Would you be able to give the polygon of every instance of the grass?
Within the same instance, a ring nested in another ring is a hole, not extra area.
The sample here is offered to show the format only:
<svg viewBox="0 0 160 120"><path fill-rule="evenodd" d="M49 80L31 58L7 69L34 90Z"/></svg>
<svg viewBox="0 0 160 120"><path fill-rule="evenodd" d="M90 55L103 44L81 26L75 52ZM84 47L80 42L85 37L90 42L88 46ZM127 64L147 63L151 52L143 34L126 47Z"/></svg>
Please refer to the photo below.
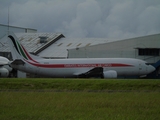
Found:
<svg viewBox="0 0 160 120"><path fill-rule="evenodd" d="M1 96L0 101L0 118L7 120L13 119L12 120L16 119L31 120L53 120L51 119L58 120L71 119L75 120L79 119L86 120L90 119L95 120L99 119L104 120L123 120L127 119L131 120L135 120L135 119L139 120L143 119L147 120L156 119L154 120L160 119L160 104L159 102L160 98L160 94L156 92L152 93L139 93L135 92L123 93L96 93L92 92L90 93L82 92L78 93L74 92L31 92L1 92L0 95Z"/></svg>
<svg viewBox="0 0 160 120"><path fill-rule="evenodd" d="M0 90L36 90L45 91L43 90L52 91L160 91L160 80L148 80L136 79L132 80L126 79L125 80L119 79L103 80L105 79L60 79L36 78L22 79L18 79L14 78L14 79L9 78L3 79L5 78L1 79L0 80Z"/></svg>
<svg viewBox="0 0 160 120"><path fill-rule="evenodd" d="M0 114L0 118L4 120L15 120L19 119L28 120L75 120L86 120L90 119L95 120L141 120L143 119L148 120L154 120L160 119L160 93L159 95L160 87L160 80L115 80L85 79L0 79Z"/></svg>

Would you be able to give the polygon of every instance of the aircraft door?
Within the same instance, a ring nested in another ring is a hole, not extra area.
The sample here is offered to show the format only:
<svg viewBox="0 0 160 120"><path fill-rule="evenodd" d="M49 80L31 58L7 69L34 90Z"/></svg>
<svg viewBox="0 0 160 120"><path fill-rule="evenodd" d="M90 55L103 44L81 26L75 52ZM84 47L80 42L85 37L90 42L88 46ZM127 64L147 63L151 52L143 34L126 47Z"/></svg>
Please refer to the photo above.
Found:
<svg viewBox="0 0 160 120"><path fill-rule="evenodd" d="M139 75L143 74L142 73L142 65L140 61L139 64L139 68L138 72L139 70Z"/></svg>
<svg viewBox="0 0 160 120"><path fill-rule="evenodd" d="M140 62L139 63L139 75L145 75L143 74L147 73L148 70L147 67Z"/></svg>

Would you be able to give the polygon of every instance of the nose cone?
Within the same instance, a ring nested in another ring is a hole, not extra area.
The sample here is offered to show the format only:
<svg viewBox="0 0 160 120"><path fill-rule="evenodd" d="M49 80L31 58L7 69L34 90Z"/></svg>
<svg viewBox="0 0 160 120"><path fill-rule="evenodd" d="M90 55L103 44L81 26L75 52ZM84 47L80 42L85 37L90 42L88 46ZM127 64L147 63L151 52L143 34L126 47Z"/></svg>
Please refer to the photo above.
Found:
<svg viewBox="0 0 160 120"><path fill-rule="evenodd" d="M150 73L154 71L155 71L156 68L154 66L150 65L148 67L148 73Z"/></svg>

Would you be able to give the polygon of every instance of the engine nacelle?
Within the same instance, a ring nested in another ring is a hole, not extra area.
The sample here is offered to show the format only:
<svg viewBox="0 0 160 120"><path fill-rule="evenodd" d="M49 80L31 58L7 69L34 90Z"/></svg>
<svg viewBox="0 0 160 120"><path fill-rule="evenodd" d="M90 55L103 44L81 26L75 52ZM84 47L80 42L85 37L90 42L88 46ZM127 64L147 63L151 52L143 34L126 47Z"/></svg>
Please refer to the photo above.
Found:
<svg viewBox="0 0 160 120"><path fill-rule="evenodd" d="M117 72L113 70L108 70L110 71L104 71L103 73L103 77L106 78L117 78Z"/></svg>
<svg viewBox="0 0 160 120"><path fill-rule="evenodd" d="M0 77L8 77L9 73L9 72L6 68L2 67L0 69Z"/></svg>

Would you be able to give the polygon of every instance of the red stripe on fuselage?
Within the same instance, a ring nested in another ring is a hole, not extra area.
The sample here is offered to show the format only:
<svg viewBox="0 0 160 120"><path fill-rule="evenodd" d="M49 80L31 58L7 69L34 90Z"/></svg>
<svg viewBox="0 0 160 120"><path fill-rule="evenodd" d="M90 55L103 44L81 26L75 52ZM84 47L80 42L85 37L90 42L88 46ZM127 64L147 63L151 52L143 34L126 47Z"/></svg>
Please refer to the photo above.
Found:
<svg viewBox="0 0 160 120"><path fill-rule="evenodd" d="M103 63L95 64L97 63L93 64L95 63L89 64L45 64L35 63L27 61L28 63L37 67L50 68L80 68L95 67L133 67L133 65L124 64L120 63Z"/></svg>

